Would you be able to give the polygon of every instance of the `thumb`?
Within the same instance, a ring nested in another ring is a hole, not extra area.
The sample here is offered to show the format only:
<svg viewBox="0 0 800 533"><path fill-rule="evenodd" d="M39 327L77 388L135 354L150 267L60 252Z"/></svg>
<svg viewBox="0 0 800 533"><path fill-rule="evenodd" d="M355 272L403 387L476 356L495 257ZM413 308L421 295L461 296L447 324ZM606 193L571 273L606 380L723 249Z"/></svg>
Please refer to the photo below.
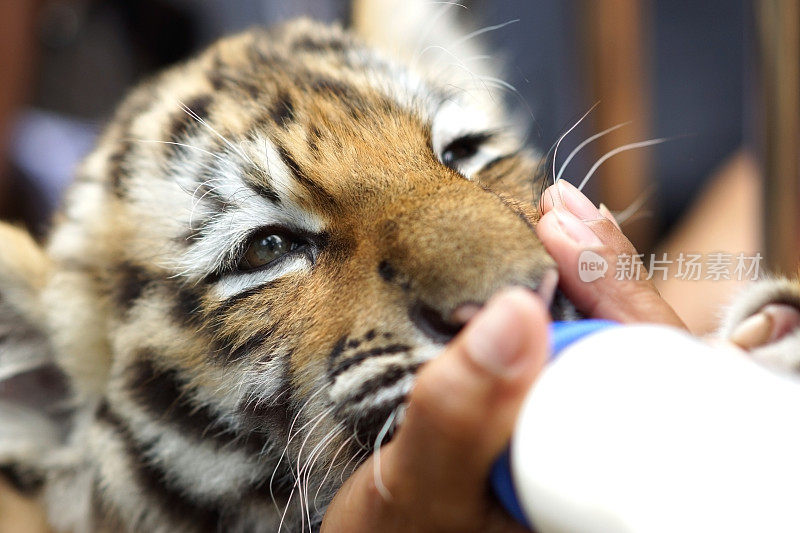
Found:
<svg viewBox="0 0 800 533"><path fill-rule="evenodd" d="M440 459L425 466L432 469L430 476L436 476L448 470L459 471L465 478L484 479L494 459L503 451L509 440L521 402L547 357L547 312L540 299L526 290L514 287L495 296L443 353L422 372L410 396L406 420L398 436L398 445L413 451L412 456L432 455ZM464 462L465 455L469 455L469 461Z"/></svg>
<svg viewBox="0 0 800 533"><path fill-rule="evenodd" d="M513 288L494 296L440 355L422 368L410 396L404 419L392 441L381 449L379 469L382 486L378 491L373 457L358 469L337 494L326 515L325 531L371 531L466 532L521 531L496 505L487 491L487 479L492 464L509 442L522 401L546 359L548 318L545 306L537 296L525 289Z"/></svg>

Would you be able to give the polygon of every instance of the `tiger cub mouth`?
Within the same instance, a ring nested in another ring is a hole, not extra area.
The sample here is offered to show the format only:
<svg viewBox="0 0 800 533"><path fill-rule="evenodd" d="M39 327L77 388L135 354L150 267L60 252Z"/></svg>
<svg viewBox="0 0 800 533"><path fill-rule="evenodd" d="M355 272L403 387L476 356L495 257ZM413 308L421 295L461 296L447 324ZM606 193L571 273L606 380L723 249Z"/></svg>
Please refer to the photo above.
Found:
<svg viewBox="0 0 800 533"><path fill-rule="evenodd" d="M379 376L361 384L337 411L336 416L343 420L352 432L356 443L365 452L370 452L390 441L403 421L406 403L416 375L424 363L419 363L406 367L391 367ZM580 314L572 303L557 285L558 275L546 277L535 292L548 302L551 319L555 321L569 321L581 318ZM392 355L410 349L393 341L390 334L369 331L364 340L350 339L344 343L343 352L347 347L360 348L363 340L373 341L368 351L361 353L373 357ZM441 324L433 338L443 338L440 343L442 348L464 328L470 319L480 311L483 306L476 304L464 304L456 310L450 320ZM371 405L362 405L360 409L352 409L352 405L357 404L367 397L370 391L383 388L398 383L405 383L392 397ZM334 374L342 372L342 367L352 365L352 359L344 359L341 366L332 368Z"/></svg>

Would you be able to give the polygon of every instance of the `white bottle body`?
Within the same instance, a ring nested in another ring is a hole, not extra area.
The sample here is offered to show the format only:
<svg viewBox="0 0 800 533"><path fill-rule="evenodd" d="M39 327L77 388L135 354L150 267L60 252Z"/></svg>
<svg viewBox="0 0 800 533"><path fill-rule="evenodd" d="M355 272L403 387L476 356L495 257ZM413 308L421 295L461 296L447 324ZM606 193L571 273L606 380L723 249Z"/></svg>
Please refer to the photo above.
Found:
<svg viewBox="0 0 800 533"><path fill-rule="evenodd" d="M539 533L707 532L800 531L800 384L794 378L777 374L758 365L737 350L710 346L673 328L641 325L610 328L570 344L547 366L525 401L511 447L511 467L518 498L526 515Z"/></svg>

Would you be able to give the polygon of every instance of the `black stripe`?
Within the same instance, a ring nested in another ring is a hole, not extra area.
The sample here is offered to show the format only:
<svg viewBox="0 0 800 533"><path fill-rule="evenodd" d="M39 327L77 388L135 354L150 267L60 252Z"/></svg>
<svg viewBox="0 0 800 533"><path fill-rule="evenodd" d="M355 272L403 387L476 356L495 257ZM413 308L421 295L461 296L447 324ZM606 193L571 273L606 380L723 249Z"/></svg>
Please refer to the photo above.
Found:
<svg viewBox="0 0 800 533"><path fill-rule="evenodd" d="M244 183L257 194L265 198L274 204L281 205L281 199L277 192L271 187L268 175L261 170L253 166L248 166L250 167L243 170Z"/></svg>
<svg viewBox="0 0 800 533"><path fill-rule="evenodd" d="M193 193L193 197L209 203L216 215L232 208L232 204L227 201L215 188L212 184L218 177L216 166L206 165L198 176L198 185ZM209 147L209 152L221 152L220 148Z"/></svg>
<svg viewBox="0 0 800 533"><path fill-rule="evenodd" d="M329 361L331 365L335 362L344 350L348 342L347 336L343 336L338 339L329 355Z"/></svg>
<svg viewBox="0 0 800 533"><path fill-rule="evenodd" d="M329 78L313 78L308 82L310 91L318 94L323 97L336 99L345 109L351 118L358 120L367 115L375 106L385 112L390 112L393 108L392 102L388 99L384 99L379 102L371 102L357 89L343 82Z"/></svg>
<svg viewBox="0 0 800 533"><path fill-rule="evenodd" d="M268 325L257 333L249 338L243 343L236 348L230 351L228 356L230 361L235 361L240 360L247 356L260 347L263 347L268 340L273 337L276 326L274 325Z"/></svg>
<svg viewBox="0 0 800 533"><path fill-rule="evenodd" d="M329 373L331 380L350 368L369 358L375 357L386 356L410 351L410 346L402 344L391 344L391 345L358 352L337 364Z"/></svg>
<svg viewBox="0 0 800 533"><path fill-rule="evenodd" d="M277 125L286 127L290 123L295 122L295 112L294 103L291 97L288 93L282 91L278 95L276 99L271 106L270 113L272 120Z"/></svg>
<svg viewBox="0 0 800 533"><path fill-rule="evenodd" d="M220 360L227 364L239 361L247 357L252 353L265 345L268 341L274 337L277 324L268 324L251 336L243 341L235 338L224 338L217 342L214 351L215 359ZM270 355L268 352L265 356L260 358L261 361L267 361L271 359Z"/></svg>
<svg viewBox="0 0 800 533"><path fill-rule="evenodd" d="M268 185L263 183L257 182L252 182L248 181L247 185L256 192L256 193L270 201L274 204L281 205L281 199L277 192Z"/></svg>
<svg viewBox="0 0 800 533"><path fill-rule="evenodd" d="M175 238L175 241L184 244L191 244L200 240L204 237L208 226L217 220L218 216L232 207L227 201L218 194L215 190L204 184L200 184L194 192L194 197L210 204L212 213L198 222L193 222L193 226L186 231Z"/></svg>
<svg viewBox="0 0 800 533"><path fill-rule="evenodd" d="M288 432L296 411L294 395L294 389L290 383L289 368L289 362L292 356L291 352L286 355L274 378L281 385L270 398L252 398L248 399L238 406L236 411L245 430L268 434L272 442L281 443L286 443L289 436ZM288 465L283 467L279 465L276 477L292 476ZM287 488L291 490L291 485Z"/></svg>
<svg viewBox="0 0 800 533"><path fill-rule="evenodd" d="M364 449L369 450L374 449L377 436L392 413L398 406L398 401L392 401L373 406L367 412L359 412L356 417L350 417L350 424L355 437L355 442ZM383 442L387 443L392 437L397 425L393 425L385 436Z"/></svg>
<svg viewBox="0 0 800 533"><path fill-rule="evenodd" d="M324 95L329 95L334 96L343 100L359 100L357 92L353 87L340 81L329 78L317 78L312 80L311 79L310 87L312 91Z"/></svg>
<svg viewBox="0 0 800 533"><path fill-rule="evenodd" d="M178 322L184 324L197 324L202 315L202 294L196 289L192 287L180 284L175 284L174 289L175 298L174 299L173 311L179 319Z"/></svg>
<svg viewBox="0 0 800 533"><path fill-rule="evenodd" d="M223 65L218 57L215 66L215 67L208 71L207 76L210 83L214 91L221 91L232 84L233 80L226 74L222 72Z"/></svg>
<svg viewBox="0 0 800 533"><path fill-rule="evenodd" d="M347 404L357 404L369 395L375 393L381 389L392 386L406 376L415 373L423 363L416 363L411 365L405 366L396 364L388 365L380 374L361 383L358 389L347 397Z"/></svg>
<svg viewBox="0 0 800 533"><path fill-rule="evenodd" d="M382 260L378 266L378 272L381 278L388 282L390 282L395 278L396 272L393 266L386 260Z"/></svg>
<svg viewBox="0 0 800 533"><path fill-rule="evenodd" d="M117 134L116 145L108 159L109 169L108 168L109 185L113 194L118 197L123 197L126 191L125 182L129 173L128 165L131 154L134 150L134 143L128 139L131 137L131 127L135 119L141 114L145 113L158 98L154 98L151 91L140 90L132 95L123 105L117 113Z"/></svg>
<svg viewBox="0 0 800 533"><path fill-rule="evenodd" d="M196 130L199 126L198 120L194 115L203 120L207 119L209 115L209 108L212 102L212 97L209 95L199 95L184 104L192 112L190 113L183 109L175 112L170 122L168 129L170 139L174 141L178 141L188 133ZM182 147L172 146L172 150L177 150Z"/></svg>
<svg viewBox="0 0 800 533"><path fill-rule="evenodd" d="M277 57L257 53L253 47L249 47L246 51L248 55L250 68L244 69L240 66L227 64L218 53L214 56L212 66L206 73L209 82L215 92L228 91L236 92L238 96L248 97L254 100L259 99L263 94L262 87L257 83L258 77L257 67L261 67L261 70L268 70L263 67L272 66L272 72L285 68Z"/></svg>
<svg viewBox="0 0 800 533"><path fill-rule="evenodd" d="M140 492L148 495L151 502L158 505L162 512L173 522L196 531L224 531L222 510L207 503L199 505L188 497L178 488L172 486L166 474L147 458L147 449L136 441L129 427L109 407L105 401L99 408L96 416L98 420L111 427L122 442L133 475Z"/></svg>
<svg viewBox="0 0 800 533"><path fill-rule="evenodd" d="M338 203L333 196L318 184L309 178L303 171L295 159L283 145L276 144L277 150L281 159L284 163L291 171L295 180L307 189L312 196L317 200L322 203L333 208L337 207Z"/></svg>
<svg viewBox="0 0 800 533"><path fill-rule="evenodd" d="M243 300L260 293L265 289L275 286L279 280L272 280L244 290L222 301L214 311L215 315L220 316Z"/></svg>
<svg viewBox="0 0 800 533"><path fill-rule="evenodd" d="M322 134L318 127L312 125L309 129L307 135L307 142L309 151L314 152L318 152L318 145L321 139Z"/></svg>
<svg viewBox="0 0 800 533"><path fill-rule="evenodd" d="M285 443L288 437L288 431L294 416L292 389L287 385L271 398L256 400L248 400L236 409L246 429L256 432L264 432L270 435L272 442ZM281 382L287 383L286 372L278 378Z"/></svg>
<svg viewBox="0 0 800 533"><path fill-rule="evenodd" d="M167 422L179 429L185 435L201 441L212 442L219 448L225 447L245 450L251 453L259 453L269 445L264 435L236 431L220 421L208 407L196 405L190 398L191 391L180 377L176 369L159 369L152 362L150 353L140 352L137 360L127 370L126 385L132 400L145 409L148 414L159 420Z"/></svg>
<svg viewBox="0 0 800 533"><path fill-rule="evenodd" d="M316 187L316 184L309 179L301 169L297 162L285 146L279 144L276 146L280 157L284 163L292 172L296 180L308 186Z"/></svg>
<svg viewBox="0 0 800 533"><path fill-rule="evenodd" d="M296 51L314 52L318 53L323 52L342 53L345 49L346 43L341 39L333 37L320 38L307 35L305 35L295 40L292 46Z"/></svg>
<svg viewBox="0 0 800 533"><path fill-rule="evenodd" d="M92 480L91 503L92 524L96 531L125 531L126 527L118 512L106 498L106 489L101 486L101 480L96 478Z"/></svg>
<svg viewBox="0 0 800 533"><path fill-rule="evenodd" d="M127 262L122 262L117 267L115 271L115 282L112 289L113 297L116 303L124 312L128 311L141 296L145 288L151 281L143 267Z"/></svg>
<svg viewBox="0 0 800 533"><path fill-rule="evenodd" d="M190 118L196 123L197 119L204 120L209 119L209 109L213 100L212 95L203 94L193 97L192 99L185 103L185 107L191 111Z"/></svg>
<svg viewBox="0 0 800 533"><path fill-rule="evenodd" d="M117 197L123 197L125 189L124 184L128 175L127 160L133 148L132 143L128 140L119 140L117 146L108 158L110 183L111 189Z"/></svg>

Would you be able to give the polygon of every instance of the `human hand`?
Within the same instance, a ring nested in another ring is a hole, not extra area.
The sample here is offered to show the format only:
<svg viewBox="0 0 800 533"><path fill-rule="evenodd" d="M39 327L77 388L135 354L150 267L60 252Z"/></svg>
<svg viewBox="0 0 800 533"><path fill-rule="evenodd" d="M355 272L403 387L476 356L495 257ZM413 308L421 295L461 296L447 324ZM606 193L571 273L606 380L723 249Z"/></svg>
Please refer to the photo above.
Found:
<svg viewBox="0 0 800 533"><path fill-rule="evenodd" d="M573 186L561 179L557 184L548 188L541 197L540 204L543 214L536 228L538 234L548 252L558 264L560 279L560 286L568 298L586 315L592 318L604 318L624 323L639 322L662 323L686 329L685 325L670 306L663 300L652 282L646 279L646 272L643 265L640 271L645 274L634 279L617 280L615 274L618 257L624 254L634 259L638 252L623 234L610 212L603 206L599 209ZM591 250L603 258L609 266L603 277L587 283L580 279L578 269L580 254L586 250Z"/></svg>
<svg viewBox="0 0 800 533"><path fill-rule="evenodd" d="M515 523L494 501L487 484L489 469L509 441L522 400L546 360L548 315L543 302L531 292L520 288L512 288L495 295L440 355L421 370L410 396L404 420L391 442L381 448L377 467L375 454L346 481L327 510L322 527L322 533L399 532L524 532L524 528Z"/></svg>

